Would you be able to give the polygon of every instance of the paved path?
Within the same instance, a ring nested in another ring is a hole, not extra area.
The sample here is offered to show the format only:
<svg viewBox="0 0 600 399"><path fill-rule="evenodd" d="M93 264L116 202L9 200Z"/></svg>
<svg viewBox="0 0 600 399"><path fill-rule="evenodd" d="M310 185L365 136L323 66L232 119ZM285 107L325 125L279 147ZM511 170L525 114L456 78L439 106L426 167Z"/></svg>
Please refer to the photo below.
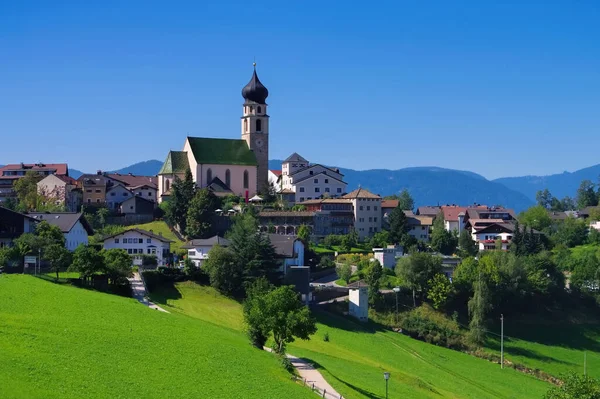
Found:
<svg viewBox="0 0 600 399"><path fill-rule="evenodd" d="M298 372L304 384L312 389L313 385L322 397L332 399L340 399L342 396L329 384L318 370L314 368L314 366L306 360L287 354L286 356ZM264 350L272 352L271 348L264 347ZM323 392L325 392L325 396L323 396Z"/></svg>
<svg viewBox="0 0 600 399"><path fill-rule="evenodd" d="M147 299L146 294L146 290L144 285L139 274L140 273L135 272L133 278L128 278L130 285L132 289L133 297L141 303L146 306L152 309L158 310L164 312L169 313L169 312L157 305Z"/></svg>

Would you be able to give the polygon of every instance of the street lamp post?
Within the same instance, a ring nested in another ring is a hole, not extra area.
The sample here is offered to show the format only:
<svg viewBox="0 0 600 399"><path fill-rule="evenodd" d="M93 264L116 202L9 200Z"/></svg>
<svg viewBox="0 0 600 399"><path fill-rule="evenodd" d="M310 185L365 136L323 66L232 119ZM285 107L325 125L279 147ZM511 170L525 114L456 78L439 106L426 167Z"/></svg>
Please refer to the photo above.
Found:
<svg viewBox="0 0 600 399"><path fill-rule="evenodd" d="M390 373L388 372L384 372L384 378L386 382L386 399L388 399L388 381L390 377Z"/></svg>
<svg viewBox="0 0 600 399"><path fill-rule="evenodd" d="M394 287L393 290L395 292L396 296L396 318L395 316L396 322L396 326L398 323L398 295L400 291L400 287Z"/></svg>

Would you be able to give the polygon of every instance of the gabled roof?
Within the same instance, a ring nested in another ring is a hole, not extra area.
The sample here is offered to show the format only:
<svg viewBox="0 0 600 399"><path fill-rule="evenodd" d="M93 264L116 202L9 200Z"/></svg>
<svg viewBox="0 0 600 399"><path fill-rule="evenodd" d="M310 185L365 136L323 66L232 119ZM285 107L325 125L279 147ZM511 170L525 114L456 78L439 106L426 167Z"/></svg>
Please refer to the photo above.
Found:
<svg viewBox="0 0 600 399"><path fill-rule="evenodd" d="M0 177L3 171L31 170L36 171L50 171L55 172L52 174L61 175L68 175L68 166L66 163L50 164L36 163L38 164L10 164L0 167Z"/></svg>
<svg viewBox="0 0 600 399"><path fill-rule="evenodd" d="M277 176L281 176L282 172L282 170L270 170L270 172Z"/></svg>
<svg viewBox="0 0 600 399"><path fill-rule="evenodd" d="M191 240L187 242L181 247L184 249L190 249L201 246L211 246L218 245L226 247L230 245L230 241L222 237L216 235L212 237L207 239L197 239Z"/></svg>
<svg viewBox="0 0 600 399"><path fill-rule="evenodd" d="M59 227L63 233L69 233L78 221L82 224L83 227L89 235L95 234L94 233L92 228L85 218L82 213L64 212L58 212L54 213L46 212L32 212L27 215L39 221L45 221L52 225Z"/></svg>
<svg viewBox="0 0 600 399"><path fill-rule="evenodd" d="M268 234L268 236L272 246L274 247L276 254L282 257L291 258L295 256L294 249L294 243L299 239L295 236L275 234Z"/></svg>
<svg viewBox="0 0 600 399"><path fill-rule="evenodd" d="M319 176L323 176L335 180L344 184L348 184L347 183L331 175L327 174L323 172L321 172L315 175L309 175L304 178L301 179L293 182L294 186L295 185L317 177Z"/></svg>
<svg viewBox="0 0 600 399"><path fill-rule="evenodd" d="M154 238L162 242L169 243L173 242L174 241L168 239L163 236L159 235L153 233L142 229L136 228L131 228L120 233L114 234L103 238L103 241L105 241L112 238L123 235L126 233L131 232L138 232L138 233L146 236L152 238Z"/></svg>
<svg viewBox="0 0 600 399"><path fill-rule="evenodd" d="M303 168L297 170L291 174L289 175L293 177L297 174L305 172L316 167L321 167L332 172L337 174L343 177L344 175L340 172L338 168L333 168L325 166L321 164L310 164Z"/></svg>
<svg viewBox="0 0 600 399"><path fill-rule="evenodd" d="M374 194L363 188L359 188L341 197L344 198L352 199L359 198L366 198L377 199L381 199L381 196Z"/></svg>
<svg viewBox="0 0 600 399"><path fill-rule="evenodd" d="M444 220L447 221L458 221L458 215L461 213L465 213L467 209L467 207L454 206L442 206L441 209L443 213Z"/></svg>
<svg viewBox="0 0 600 399"><path fill-rule="evenodd" d="M257 166L257 161L254 152L250 150L245 140L237 139L204 138L194 137L186 137L191 149L197 163L202 164L244 165L251 166Z"/></svg>
<svg viewBox="0 0 600 399"><path fill-rule="evenodd" d="M313 199L298 203L300 205L306 205L325 204L347 204L351 205L352 204L350 200L349 199L337 198L325 198L321 199Z"/></svg>
<svg viewBox="0 0 600 399"><path fill-rule="evenodd" d="M422 226L432 226L433 224L433 217L429 216L414 215L412 216L407 216L407 221L408 225L415 226L421 225Z"/></svg>
<svg viewBox="0 0 600 399"><path fill-rule="evenodd" d="M382 200L381 207L382 208L396 208L398 205L399 201L397 200Z"/></svg>
<svg viewBox="0 0 600 399"><path fill-rule="evenodd" d="M215 177L207 187L210 190L217 196L221 195L225 195L234 194L232 190L223 182L217 177Z"/></svg>
<svg viewBox="0 0 600 399"><path fill-rule="evenodd" d="M18 212L12 210L4 207L2 206L0 206L0 213L6 213L15 217L17 217L19 216L24 218L33 220L38 221L38 220L31 216L31 215Z"/></svg>
<svg viewBox="0 0 600 399"><path fill-rule="evenodd" d="M440 212L442 207L438 206L422 206L417 208L417 215L437 216Z"/></svg>
<svg viewBox="0 0 600 399"><path fill-rule="evenodd" d="M164 174L168 174L185 173L189 167L187 152L181 151L169 151L166 159L163 165L158 173L159 175Z"/></svg>
<svg viewBox="0 0 600 399"><path fill-rule="evenodd" d="M298 153L295 152L292 154L287 158L283 161L284 163L289 162L304 162L308 163L308 160L307 160L298 154Z"/></svg>
<svg viewBox="0 0 600 399"><path fill-rule="evenodd" d="M111 173L107 175L111 179L119 181L128 187L140 187L145 185L153 188L157 188L157 180L158 180L156 176L139 176L131 174Z"/></svg>

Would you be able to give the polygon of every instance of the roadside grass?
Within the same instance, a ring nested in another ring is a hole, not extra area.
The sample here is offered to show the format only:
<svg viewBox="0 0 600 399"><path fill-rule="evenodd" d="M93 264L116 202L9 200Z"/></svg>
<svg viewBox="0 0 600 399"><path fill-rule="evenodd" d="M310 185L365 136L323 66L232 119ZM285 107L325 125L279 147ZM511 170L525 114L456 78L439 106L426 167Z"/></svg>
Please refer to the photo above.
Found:
<svg viewBox="0 0 600 399"><path fill-rule="evenodd" d="M338 286L346 287L348 283L344 280L343 279L339 279L335 281L335 284L340 285Z"/></svg>
<svg viewBox="0 0 600 399"><path fill-rule="evenodd" d="M349 252L345 250L340 246L333 246L329 248L322 245L311 245L310 248L318 254L334 254L337 250L338 254L353 253L369 253L370 249L359 247L353 247Z"/></svg>
<svg viewBox="0 0 600 399"><path fill-rule="evenodd" d="M171 251L180 250L184 242L178 239L176 235L170 230L167 224L163 221L154 221L149 223L127 226L125 227L128 229L133 228L137 228L142 229L148 231L152 230L153 234L162 234L162 236L173 241L171 244Z"/></svg>
<svg viewBox="0 0 600 399"><path fill-rule="evenodd" d="M416 398L540 398L552 385L508 368L502 370L496 364L459 352L428 344L382 328L374 323L363 324L327 312L315 310L318 323L318 333L308 341L297 341L289 345L289 353L309 359L318 367L329 383L346 398L385 398L384 371L390 372L389 397ZM180 283L171 288L179 293L171 292L166 300L167 305L187 315L239 330L243 328L241 306L233 300L220 296L209 288L192 283ZM162 294L151 294L152 299L160 302ZM324 333L329 334L329 343L324 340ZM235 317L229 313L239 312Z"/></svg>
<svg viewBox="0 0 600 399"><path fill-rule="evenodd" d="M243 333L176 313L167 314L144 307L134 300L48 282L31 276L15 275L1 275L0 280L0 352L1 398L282 398L312 398L314 394L292 381L273 355L252 348Z"/></svg>

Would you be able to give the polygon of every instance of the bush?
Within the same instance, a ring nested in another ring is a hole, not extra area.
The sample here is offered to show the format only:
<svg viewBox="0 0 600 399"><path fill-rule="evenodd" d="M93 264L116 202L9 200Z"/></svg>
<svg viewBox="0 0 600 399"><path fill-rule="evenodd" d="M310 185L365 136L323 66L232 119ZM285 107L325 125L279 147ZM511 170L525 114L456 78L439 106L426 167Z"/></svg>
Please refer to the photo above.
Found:
<svg viewBox="0 0 600 399"><path fill-rule="evenodd" d="M145 271L142 273L145 281L146 287L150 292L157 288L163 285L170 284L177 282L183 281L187 278L184 273L178 269L168 268L164 267L160 267L156 270Z"/></svg>
<svg viewBox="0 0 600 399"><path fill-rule="evenodd" d="M324 269L333 268L335 267L335 263L330 257L326 256L322 256L319 262L318 267L320 269Z"/></svg>
<svg viewBox="0 0 600 399"><path fill-rule="evenodd" d="M440 313L436 312L428 305L423 305L411 311L401 315L400 324L406 334L414 338L436 345L459 350L466 349L468 346L457 322L449 319Z"/></svg>
<svg viewBox="0 0 600 399"><path fill-rule="evenodd" d="M329 342L330 340L328 332L325 332L325 333L323 337L324 342Z"/></svg>

